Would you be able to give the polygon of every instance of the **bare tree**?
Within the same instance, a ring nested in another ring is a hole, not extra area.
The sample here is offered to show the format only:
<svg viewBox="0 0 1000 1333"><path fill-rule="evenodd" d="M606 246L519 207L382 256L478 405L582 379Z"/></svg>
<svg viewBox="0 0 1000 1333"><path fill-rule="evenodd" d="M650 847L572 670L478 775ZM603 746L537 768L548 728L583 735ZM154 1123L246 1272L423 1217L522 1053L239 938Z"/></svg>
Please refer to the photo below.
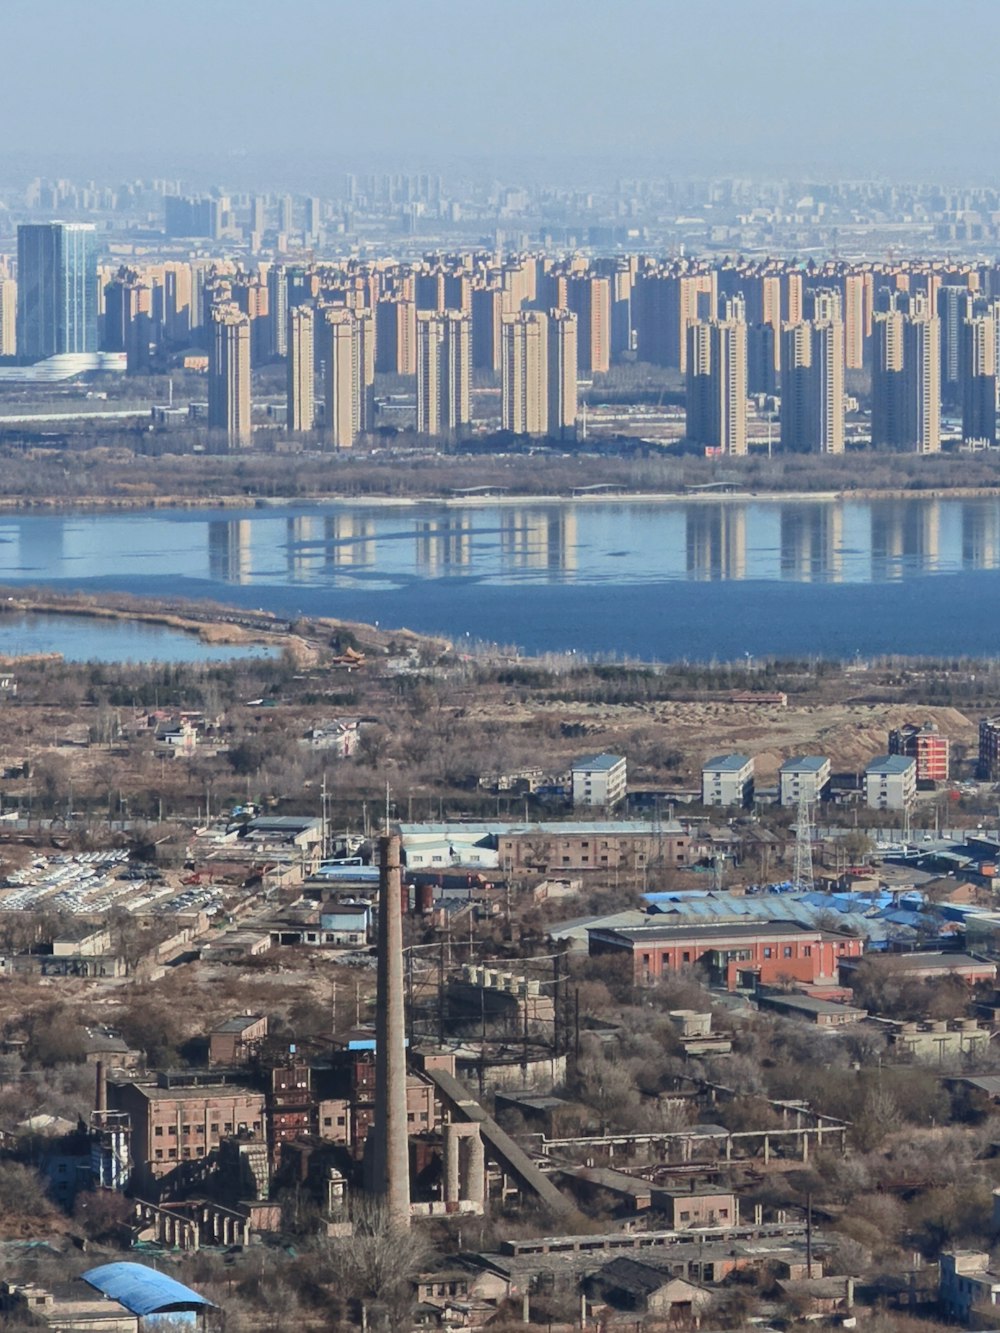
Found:
<svg viewBox="0 0 1000 1333"><path fill-rule="evenodd" d="M394 1226L385 1208L378 1204L365 1202L355 1209L353 1235L320 1241L329 1269L342 1295L358 1302L366 1312L369 1325L393 1329L407 1326L415 1295L413 1278L430 1260L431 1250L423 1236L416 1230L403 1231Z"/></svg>

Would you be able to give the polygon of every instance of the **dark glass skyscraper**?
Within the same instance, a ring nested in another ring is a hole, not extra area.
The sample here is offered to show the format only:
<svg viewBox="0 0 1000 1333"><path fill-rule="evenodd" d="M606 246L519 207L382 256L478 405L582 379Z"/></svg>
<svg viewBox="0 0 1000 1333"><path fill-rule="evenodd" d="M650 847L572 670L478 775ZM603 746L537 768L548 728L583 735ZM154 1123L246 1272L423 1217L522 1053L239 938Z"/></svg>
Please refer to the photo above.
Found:
<svg viewBox="0 0 1000 1333"><path fill-rule="evenodd" d="M94 352L98 350L97 324L98 294L95 227L91 224L54 223L26 224L18 227L18 276L17 337L18 355L28 360L37 360L63 353Z"/></svg>

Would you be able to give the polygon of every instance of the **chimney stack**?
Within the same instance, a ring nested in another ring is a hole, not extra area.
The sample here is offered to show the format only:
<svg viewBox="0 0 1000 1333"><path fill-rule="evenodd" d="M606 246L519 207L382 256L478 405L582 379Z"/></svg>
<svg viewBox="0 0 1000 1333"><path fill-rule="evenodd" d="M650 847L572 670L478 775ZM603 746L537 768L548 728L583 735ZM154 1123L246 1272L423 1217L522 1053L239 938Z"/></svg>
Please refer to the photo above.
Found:
<svg viewBox="0 0 1000 1333"><path fill-rule="evenodd" d="M380 838L379 932L377 958L376 1077L372 1190L385 1206L391 1228L403 1230L410 1226L410 1196L406 1085L406 1064L401 894L400 837L387 834Z"/></svg>
<svg viewBox="0 0 1000 1333"><path fill-rule="evenodd" d="M96 1069L95 1110L100 1113L107 1110L107 1085L105 1075L105 1070L103 1061L96 1062Z"/></svg>

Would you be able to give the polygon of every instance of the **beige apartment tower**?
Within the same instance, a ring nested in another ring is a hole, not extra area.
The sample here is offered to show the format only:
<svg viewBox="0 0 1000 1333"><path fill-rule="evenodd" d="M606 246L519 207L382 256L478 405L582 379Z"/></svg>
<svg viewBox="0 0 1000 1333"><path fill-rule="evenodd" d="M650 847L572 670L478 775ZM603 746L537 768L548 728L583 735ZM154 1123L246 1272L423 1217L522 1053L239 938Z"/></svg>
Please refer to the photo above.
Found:
<svg viewBox="0 0 1000 1333"><path fill-rule="evenodd" d="M314 427L315 412L314 391L315 359L315 315L312 306L294 306L289 312L287 346L287 430L293 433L311 432Z"/></svg>
<svg viewBox="0 0 1000 1333"><path fill-rule="evenodd" d="M566 440L575 439L578 408L578 320L576 315L567 311L553 311L549 318L548 340L548 434L552 439Z"/></svg>
<svg viewBox="0 0 1000 1333"><path fill-rule="evenodd" d="M960 334L959 379L962 404L962 426L963 440L982 442L992 445L996 443L997 332L995 312L976 314L964 321Z"/></svg>
<svg viewBox="0 0 1000 1333"><path fill-rule="evenodd" d="M250 319L233 303L223 303L212 308L211 315L208 396L208 422L210 429L225 433L230 448L248 447L252 440L251 411Z"/></svg>
<svg viewBox="0 0 1000 1333"><path fill-rule="evenodd" d="M815 319L783 326L781 361L781 445L787 452L842 453L844 449L844 325L840 315L840 294L819 292L815 294Z"/></svg>
<svg viewBox="0 0 1000 1333"><path fill-rule="evenodd" d="M360 434L370 430L373 423L373 398L375 345L374 322L371 311L357 311L342 307L328 307L325 311L324 345L322 349L325 368L325 430L328 441L335 448L351 448Z"/></svg>
<svg viewBox="0 0 1000 1333"><path fill-rule="evenodd" d="M394 296L379 300L375 308L376 326L376 369L381 373L404 375L416 375L416 305L414 301Z"/></svg>
<svg viewBox="0 0 1000 1333"><path fill-rule="evenodd" d="M417 403L416 426L418 432L433 436L451 435L470 424L471 416L472 327L470 316L458 311L447 311L442 313L420 313L417 317Z"/></svg>
<svg viewBox="0 0 1000 1333"><path fill-rule="evenodd" d="M566 305L577 317L578 371L583 376L607 372L610 366L611 318L610 282L606 276L574 275L566 282Z"/></svg>
<svg viewBox="0 0 1000 1333"><path fill-rule="evenodd" d="M548 317L541 312L528 311L502 316L502 428L515 434L545 436L549 426L548 397Z"/></svg>
<svg viewBox="0 0 1000 1333"><path fill-rule="evenodd" d="M736 320L699 321L688 328L686 360L686 437L712 451L733 456L745 455L747 450L747 327L745 322Z"/></svg>
<svg viewBox="0 0 1000 1333"><path fill-rule="evenodd" d="M872 445L929 453L940 451L940 324L929 298L923 294L900 298L910 309L896 308L876 313L873 323L872 407Z"/></svg>
<svg viewBox="0 0 1000 1333"><path fill-rule="evenodd" d="M6 276L0 276L0 356L14 356L17 349L16 336L17 284L15 280Z"/></svg>

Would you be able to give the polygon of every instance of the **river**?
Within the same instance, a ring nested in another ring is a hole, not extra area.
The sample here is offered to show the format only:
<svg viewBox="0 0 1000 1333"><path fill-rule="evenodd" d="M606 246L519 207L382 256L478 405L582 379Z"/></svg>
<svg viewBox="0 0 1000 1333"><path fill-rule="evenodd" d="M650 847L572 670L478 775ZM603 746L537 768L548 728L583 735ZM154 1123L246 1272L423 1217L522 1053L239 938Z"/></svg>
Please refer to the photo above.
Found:
<svg viewBox="0 0 1000 1333"><path fill-rule="evenodd" d="M338 503L201 510L12 514L0 516L0 583L99 593L104 590L162 597L207 598L285 615L318 614L518 646L526 652L565 651L658 659L733 659L780 655L849 657L874 654L995 655L1000 649L996 615L1000 590L1000 501L992 499L754 499L567 502L391 505Z"/></svg>

